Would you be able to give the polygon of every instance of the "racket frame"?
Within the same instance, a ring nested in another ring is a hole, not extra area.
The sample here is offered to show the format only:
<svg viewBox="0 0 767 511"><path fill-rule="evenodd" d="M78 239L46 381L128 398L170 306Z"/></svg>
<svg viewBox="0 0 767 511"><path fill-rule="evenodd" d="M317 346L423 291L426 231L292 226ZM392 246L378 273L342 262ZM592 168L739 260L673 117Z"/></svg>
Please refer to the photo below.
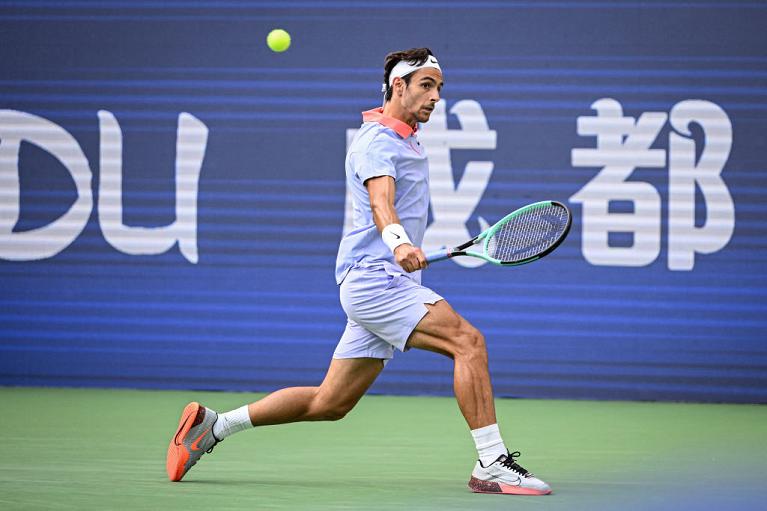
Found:
<svg viewBox="0 0 767 511"><path fill-rule="evenodd" d="M444 248L426 255L427 261L431 263L459 256L469 256L479 258L496 265L505 266L516 266L529 263L548 255L562 243L569 233L572 223L572 216L568 208L563 204L557 201L540 201L525 206L507 215L490 227L475 237L463 244L450 249ZM519 261L509 262L504 262L487 255L488 245L492 235L499 230L512 218L530 210L550 205L557 205L565 209L568 213L567 223L564 230L555 243L539 254ZM465 250L482 241L482 245L483 253Z"/></svg>

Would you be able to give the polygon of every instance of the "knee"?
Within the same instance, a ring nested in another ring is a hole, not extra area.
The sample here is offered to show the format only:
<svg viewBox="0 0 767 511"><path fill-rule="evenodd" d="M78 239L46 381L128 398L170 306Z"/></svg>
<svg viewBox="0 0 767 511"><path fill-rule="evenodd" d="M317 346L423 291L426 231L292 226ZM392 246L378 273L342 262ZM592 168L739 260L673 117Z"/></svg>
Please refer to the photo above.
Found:
<svg viewBox="0 0 767 511"><path fill-rule="evenodd" d="M313 411L312 416L313 420L328 421L337 421L342 419L350 412L354 405L353 404L341 403L328 399L323 398L320 394L315 399L312 407Z"/></svg>
<svg viewBox="0 0 767 511"><path fill-rule="evenodd" d="M337 421L343 419L347 415L350 410L349 408L340 407L331 408L327 409L323 420L332 421Z"/></svg>
<svg viewBox="0 0 767 511"><path fill-rule="evenodd" d="M352 407L343 405L332 405L325 408L322 416L322 420L331 421L337 421L342 419L351 411Z"/></svg>
<svg viewBox="0 0 767 511"><path fill-rule="evenodd" d="M487 363L487 351L484 337L481 332L469 324L462 326L459 336L458 349L456 356L461 358L474 360Z"/></svg>

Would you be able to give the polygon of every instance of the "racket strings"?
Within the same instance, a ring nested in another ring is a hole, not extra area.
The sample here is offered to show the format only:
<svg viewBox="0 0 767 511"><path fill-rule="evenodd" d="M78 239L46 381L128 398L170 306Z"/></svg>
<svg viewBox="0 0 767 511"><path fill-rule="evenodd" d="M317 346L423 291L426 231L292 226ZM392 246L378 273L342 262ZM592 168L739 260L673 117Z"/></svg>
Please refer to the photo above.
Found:
<svg viewBox="0 0 767 511"><path fill-rule="evenodd" d="M487 255L502 262L511 263L524 260L535 256L543 252L556 243L567 226L569 217L566 209L556 204L551 204L542 207L532 208L512 218L506 223L489 238L487 246Z"/></svg>

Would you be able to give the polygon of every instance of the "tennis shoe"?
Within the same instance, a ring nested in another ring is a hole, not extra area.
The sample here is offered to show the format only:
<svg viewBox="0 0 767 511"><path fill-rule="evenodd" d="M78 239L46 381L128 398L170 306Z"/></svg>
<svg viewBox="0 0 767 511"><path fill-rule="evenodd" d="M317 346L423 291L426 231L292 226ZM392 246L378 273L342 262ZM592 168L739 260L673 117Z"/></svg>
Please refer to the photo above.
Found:
<svg viewBox="0 0 767 511"><path fill-rule="evenodd" d="M520 452L516 451L506 455L502 455L486 467L478 460L468 485L471 490L476 493L486 493L528 495L545 495L551 493L551 489L548 484L537 478L517 463L516 458L520 456Z"/></svg>
<svg viewBox="0 0 767 511"><path fill-rule="evenodd" d="M171 481L180 481L193 465L194 466L204 453L210 453L219 441L213 436L212 427L218 417L217 413L212 410L202 406L198 403L192 402L184 408L175 434L169 444L166 461L166 467L168 476Z"/></svg>

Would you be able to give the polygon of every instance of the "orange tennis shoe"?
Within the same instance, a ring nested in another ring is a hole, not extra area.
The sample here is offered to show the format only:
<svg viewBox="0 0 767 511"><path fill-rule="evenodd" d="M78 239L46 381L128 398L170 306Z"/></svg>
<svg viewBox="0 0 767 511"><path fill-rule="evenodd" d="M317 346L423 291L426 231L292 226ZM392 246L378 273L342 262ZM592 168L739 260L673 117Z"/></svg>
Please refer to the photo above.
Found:
<svg viewBox="0 0 767 511"><path fill-rule="evenodd" d="M180 481L193 465L194 466L204 453L210 453L219 442L212 433L212 427L218 417L217 413L212 410L202 406L195 401L187 405L182 412L178 427L170 442L167 453L166 466L168 476L171 481Z"/></svg>

